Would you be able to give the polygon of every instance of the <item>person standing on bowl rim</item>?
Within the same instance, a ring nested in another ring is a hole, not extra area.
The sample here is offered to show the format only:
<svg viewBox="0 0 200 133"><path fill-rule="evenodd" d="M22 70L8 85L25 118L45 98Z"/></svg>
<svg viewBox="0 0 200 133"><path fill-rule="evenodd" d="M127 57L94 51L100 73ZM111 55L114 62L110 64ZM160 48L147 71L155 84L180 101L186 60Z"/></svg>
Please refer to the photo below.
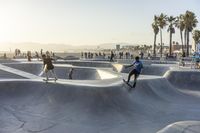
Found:
<svg viewBox="0 0 200 133"><path fill-rule="evenodd" d="M54 70L54 66L52 62L53 59L48 55L47 56L44 54L42 55L43 63L43 70L45 73L46 77L46 81L50 80L49 79L48 74L49 70L55 79L56 82L57 78L57 77Z"/></svg>

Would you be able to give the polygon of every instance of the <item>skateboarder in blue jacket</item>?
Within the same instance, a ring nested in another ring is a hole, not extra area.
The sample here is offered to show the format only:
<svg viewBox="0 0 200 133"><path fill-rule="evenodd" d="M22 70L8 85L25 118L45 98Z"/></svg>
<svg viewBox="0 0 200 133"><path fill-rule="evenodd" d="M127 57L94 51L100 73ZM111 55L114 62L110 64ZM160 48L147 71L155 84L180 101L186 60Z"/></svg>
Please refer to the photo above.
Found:
<svg viewBox="0 0 200 133"><path fill-rule="evenodd" d="M136 81L141 72L143 68L143 65L141 61L140 62L138 55L137 57L136 55L135 60L131 65L127 66L124 67L126 68L134 66L133 70L130 71L128 76L128 80L125 82L128 84L132 75L134 75L134 80L133 89L136 85Z"/></svg>

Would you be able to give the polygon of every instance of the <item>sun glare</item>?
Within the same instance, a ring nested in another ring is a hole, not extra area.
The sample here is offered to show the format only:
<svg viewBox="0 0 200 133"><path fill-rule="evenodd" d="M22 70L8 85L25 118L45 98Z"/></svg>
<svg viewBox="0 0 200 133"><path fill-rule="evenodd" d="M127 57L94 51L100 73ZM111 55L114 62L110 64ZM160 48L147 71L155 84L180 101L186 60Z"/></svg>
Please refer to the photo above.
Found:
<svg viewBox="0 0 200 133"><path fill-rule="evenodd" d="M23 30L23 25L22 27L23 21L22 23L23 18L23 14L18 6L14 5L5 5L0 7L0 42L4 42L15 41L19 35L20 32L18 31Z"/></svg>

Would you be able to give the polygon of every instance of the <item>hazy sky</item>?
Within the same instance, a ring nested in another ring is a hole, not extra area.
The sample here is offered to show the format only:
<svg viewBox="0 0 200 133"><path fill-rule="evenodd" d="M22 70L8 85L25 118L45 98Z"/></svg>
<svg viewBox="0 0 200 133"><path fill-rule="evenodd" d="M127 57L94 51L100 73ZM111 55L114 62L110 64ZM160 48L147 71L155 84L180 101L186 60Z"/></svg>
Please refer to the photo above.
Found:
<svg viewBox="0 0 200 133"><path fill-rule="evenodd" d="M88 45L106 43L117 43L121 42L134 43L140 43L153 44L153 32L151 26L154 14L159 14L162 12L168 15L172 15L176 16L188 10L193 11L196 15L200 24L200 0L0 0L0 42L28 42L51 43L62 43L74 45ZM168 33L164 31L164 42L168 44ZM179 30L174 37L175 40L179 40ZM199 30L200 28L199 23L198 28Z"/></svg>

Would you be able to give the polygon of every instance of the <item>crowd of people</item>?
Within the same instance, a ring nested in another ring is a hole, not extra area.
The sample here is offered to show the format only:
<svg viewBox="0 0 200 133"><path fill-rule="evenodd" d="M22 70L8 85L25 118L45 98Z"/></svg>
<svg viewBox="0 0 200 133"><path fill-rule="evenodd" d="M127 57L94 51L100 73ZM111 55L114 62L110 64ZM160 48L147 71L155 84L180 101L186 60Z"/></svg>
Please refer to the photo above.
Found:
<svg viewBox="0 0 200 133"><path fill-rule="evenodd" d="M48 73L50 73L54 76L55 82L57 79L54 69L54 66L52 62L53 61L55 61L55 52L54 54L51 50L50 52L48 51L44 52L42 48L40 51L40 52L36 51L33 54L31 51L27 51L27 53L22 53L20 49L15 49L14 56L13 58L20 56L26 57L30 62L33 57L36 58L38 60L42 60L43 62L43 73L45 73L46 77L46 81L48 81ZM99 58L106 59L111 62L113 62L117 59L134 59L134 58L138 60L139 58L142 59L151 59L151 54L149 53L148 52L144 58L144 53L141 51L138 55L140 56L134 56L134 54L130 52L125 51L111 51L109 52L81 52L81 58L84 59L90 59ZM200 69L200 53L198 52L193 52L192 59L193 64L195 69ZM185 66L186 56L184 52L183 52L181 56L177 54L174 54L173 58L178 58L177 57L178 55L180 60L179 63L183 66ZM68 79L72 79L74 68L71 68L68 72ZM172 58L167 55L166 54L166 59L171 58ZM7 58L6 54L4 54L4 58ZM133 74L131 73L129 76L130 76ZM126 81L129 82L129 81L130 80ZM135 78L136 80L136 75ZM138 63L137 61L136 63ZM135 58L136 57L138 58ZM191 64L192 66L192 63Z"/></svg>
<svg viewBox="0 0 200 133"><path fill-rule="evenodd" d="M25 54L25 52L21 52L21 50L19 49L15 49L14 55L13 58L15 59L19 57L26 58L27 58L28 61L31 61L33 59L31 58L36 58L38 60L42 59L42 55L45 54L48 56L50 56L50 57L55 59L55 53L51 51L49 51L43 52L43 49L40 50L40 55L38 51L35 51L33 54L31 51L27 51ZM5 55L6 57L6 54Z"/></svg>
<svg viewBox="0 0 200 133"><path fill-rule="evenodd" d="M127 81L125 80L124 80L128 85L130 81L130 79L134 74L134 82L132 86L133 89L136 85L136 82L139 75L140 75L142 68L143 70L143 65L141 61L139 59L151 59L151 54L149 53L145 54L148 55L144 58L144 53L142 52L141 51L138 55L140 56L135 56L134 58L134 54L129 52L117 51L111 51L106 53L104 52L81 52L81 58L85 59L89 59L98 58L108 59L108 61L113 62L116 60L114 59L133 59L134 61L131 65L124 67L127 68L133 66L135 67L129 73ZM51 74L56 82L57 78L58 79L54 70L53 60L54 62L55 60L55 55L52 51L48 52L50 51L43 52L43 49L40 50L40 52L36 51L35 52L34 54L29 51L26 52L28 53L23 53L18 49L16 49L14 54L14 58L15 58L22 55L23 56L27 58L29 62L34 57L38 59L36 60L42 60L43 62L43 68L40 75L45 74L45 81L48 82L49 78L48 74L52 73ZM194 65L196 69L200 69L200 53L198 52L193 52L192 59L193 65ZM184 51L181 56L180 56L176 54L174 54L173 58L178 58L176 57L179 56L180 61L179 63L183 66L185 66L186 56ZM68 79L73 79L74 68L72 67L67 71L66 78L68 75ZM166 59L171 58L172 58L167 55L166 54ZM4 54L5 59L6 58L6 54ZM31 55L33 54L34 56Z"/></svg>
<svg viewBox="0 0 200 133"><path fill-rule="evenodd" d="M103 52L104 53L100 52L98 53L96 52L81 52L81 58L90 59L99 57L106 58L106 54Z"/></svg>
<svg viewBox="0 0 200 133"><path fill-rule="evenodd" d="M99 53L95 52L81 52L81 58L84 59L92 59L96 58L109 59L111 62L115 60L113 59L134 59L134 54L130 52L118 51L111 51L109 52L97 52ZM141 53L139 54L141 59L144 59L144 54L143 52L139 52ZM148 58L146 59L150 59L151 55L152 54L148 53Z"/></svg>

